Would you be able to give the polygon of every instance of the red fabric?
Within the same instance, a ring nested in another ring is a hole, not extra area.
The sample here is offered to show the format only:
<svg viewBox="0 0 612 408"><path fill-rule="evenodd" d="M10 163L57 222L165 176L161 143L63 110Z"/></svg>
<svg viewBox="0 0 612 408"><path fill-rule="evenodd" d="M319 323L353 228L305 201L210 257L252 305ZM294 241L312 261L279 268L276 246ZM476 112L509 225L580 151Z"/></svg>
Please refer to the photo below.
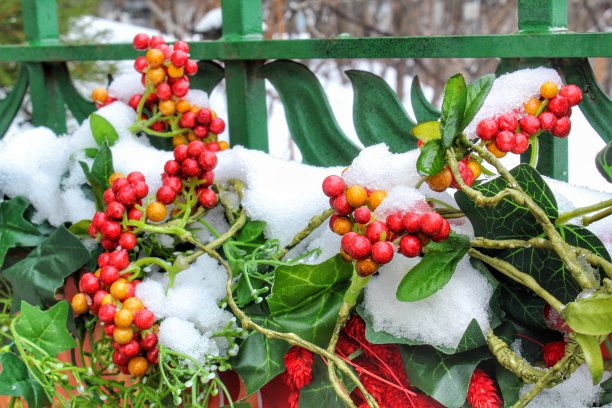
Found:
<svg viewBox="0 0 612 408"><path fill-rule="evenodd" d="M544 360L547 368L554 366L557 362L563 358L565 354L565 349L566 343L563 341L555 341L557 342L552 342L545 345L542 350Z"/></svg>
<svg viewBox="0 0 612 408"><path fill-rule="evenodd" d="M503 406L500 398L497 393L497 389L494 382L483 369L476 369L472 376L469 384L467 398L466 398L469 405L474 408L500 408Z"/></svg>

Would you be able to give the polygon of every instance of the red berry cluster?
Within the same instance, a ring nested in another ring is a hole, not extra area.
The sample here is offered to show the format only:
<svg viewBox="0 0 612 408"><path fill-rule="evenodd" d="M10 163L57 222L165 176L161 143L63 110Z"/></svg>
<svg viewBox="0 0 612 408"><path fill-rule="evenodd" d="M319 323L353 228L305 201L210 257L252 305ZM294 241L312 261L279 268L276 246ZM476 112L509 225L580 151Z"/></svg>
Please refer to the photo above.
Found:
<svg viewBox="0 0 612 408"><path fill-rule="evenodd" d="M524 153L529 145L529 138L537 135L543 131L547 131L557 137L563 138L567 137L571 129L571 107L576 105L582 100L582 91L575 85L566 85L559 90L556 84L552 82L544 82L540 89L540 95L531 99L524 104L524 110L511 112L492 118L483 119L478 123L476 131L479 138L488 143L487 148L497 157L502 157L508 152L519 154Z"/></svg>
<svg viewBox="0 0 612 408"><path fill-rule="evenodd" d="M420 255L423 246L427 245L430 241L439 242L446 240L450 232L450 224L439 214L435 212L428 212L421 214L414 212L403 213L399 211L388 216L385 221L376 220L372 212L384 198L383 194L378 195L383 197L372 201L375 191L369 194L363 186L355 185L348 188L342 177L332 175L325 178L322 185L323 192L330 198L330 204L335 211L330 220L330 228L336 233L342 236L341 245L341 255L348 261L356 260L356 272L361 276L368 276L376 272L380 265L390 262L393 258L396 248L403 256L414 257Z"/></svg>

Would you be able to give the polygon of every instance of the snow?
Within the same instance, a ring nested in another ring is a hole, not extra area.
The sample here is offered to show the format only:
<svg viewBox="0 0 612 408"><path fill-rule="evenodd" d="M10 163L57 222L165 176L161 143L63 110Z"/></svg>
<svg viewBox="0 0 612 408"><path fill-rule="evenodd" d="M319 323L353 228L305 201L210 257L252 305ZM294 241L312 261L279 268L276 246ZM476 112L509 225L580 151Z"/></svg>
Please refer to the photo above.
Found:
<svg viewBox="0 0 612 408"><path fill-rule="evenodd" d="M222 12L220 6L207 12L194 26L194 31L196 32L203 33L219 29L222 27Z"/></svg>
<svg viewBox="0 0 612 408"><path fill-rule="evenodd" d="M135 71L129 73L120 75L114 78L108 89L108 94L126 104L128 104L132 96L138 94L142 95L146 91L141 81L141 74Z"/></svg>

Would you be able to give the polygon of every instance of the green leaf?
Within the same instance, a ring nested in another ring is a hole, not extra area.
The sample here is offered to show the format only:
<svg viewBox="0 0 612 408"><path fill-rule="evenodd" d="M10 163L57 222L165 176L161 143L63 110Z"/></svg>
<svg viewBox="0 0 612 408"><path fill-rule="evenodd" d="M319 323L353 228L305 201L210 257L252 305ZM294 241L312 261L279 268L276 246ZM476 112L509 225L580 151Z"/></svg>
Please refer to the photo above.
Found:
<svg viewBox="0 0 612 408"><path fill-rule="evenodd" d="M102 147L106 144L111 147L118 139L118 135L116 131L110 122L103 117L94 113L89 116L90 122L90 126L92 133L94 139L98 145Z"/></svg>
<svg viewBox="0 0 612 408"><path fill-rule="evenodd" d="M447 355L431 347L425 346L400 346L400 351L406 372L411 384L422 390L448 408L455 408L462 407L466 398L469 382L476 366L482 361L492 358L488 348L484 347L457 354Z"/></svg>
<svg viewBox="0 0 612 408"><path fill-rule="evenodd" d="M496 381L502 395L504 406L505 408L509 408L518 401L520 395L520 391L523 385L522 381L518 377L501 365L496 360L495 367Z"/></svg>
<svg viewBox="0 0 612 408"><path fill-rule="evenodd" d="M83 219L85 220L78 221L78 222L71 225L68 229L70 232L76 235L84 236L88 236L89 232L88 231L90 223L91 225L91 220Z"/></svg>
<svg viewBox="0 0 612 408"><path fill-rule="evenodd" d="M525 206L518 205L510 199L504 199L495 207L477 207L463 192L459 191L454 195L460 208L466 215L474 227L475 235L491 239L529 239L542 233L542 229ZM553 193L537 171L527 164L521 164L510 171L519 185L544 211L549 218L554 219L558 217L557 203ZM486 196L493 196L506 188L507 184L503 178L499 177L474 187Z"/></svg>
<svg viewBox="0 0 612 408"><path fill-rule="evenodd" d="M19 310L20 301L25 300L31 304L37 305L42 304L47 305L55 303L55 290L62 286L65 279L89 260L90 256L89 252L79 239L62 226L58 229L23 259L4 271L3 275L10 280L14 291L12 311L13 313Z"/></svg>
<svg viewBox="0 0 612 408"><path fill-rule="evenodd" d="M585 360L591 374L594 385L601 381L603 374L603 359L599 343L596 337L578 333L576 333L576 340L582 349Z"/></svg>
<svg viewBox="0 0 612 408"><path fill-rule="evenodd" d="M417 169L419 173L424 176L430 176L438 173L445 167L445 158L444 149L440 140L433 140L423 145L421 149L421 152L417 160Z"/></svg>
<svg viewBox="0 0 612 408"><path fill-rule="evenodd" d="M284 362L284 356L291 346L286 341L270 339L258 332L251 330L245 340L243 340L240 346L238 355L230 360L233 369L239 374L245 385L248 395L252 394L265 385L275 377L285 371ZM244 309L244 312L256 323L268 329L282 331L283 329L279 324L275 322L268 309L263 302L260 304L254 304Z"/></svg>
<svg viewBox="0 0 612 408"><path fill-rule="evenodd" d="M296 62L284 60L278 60L260 67L259 74L270 81L278 92L282 101L290 132L302 155L304 164L331 166L336 165L347 165L359 154L359 149L346 136L338 124L332 111L322 86L314 74L305 66Z"/></svg>
<svg viewBox="0 0 612 408"><path fill-rule="evenodd" d="M442 142L444 149L449 148L458 134L463 130L462 125L463 117L466 105L467 92L465 80L462 74L457 74L449 78L446 84L444 94L442 106L441 123L443 137Z"/></svg>
<svg viewBox="0 0 612 408"><path fill-rule="evenodd" d="M439 290L449 281L453 274L458 263L465 255L470 247L470 242L467 236L452 233L446 241L438 243L434 242L430 243L427 247L427 252L420 262L407 273L401 281L396 292L397 300L409 302L425 299Z"/></svg>
<svg viewBox="0 0 612 408"><path fill-rule="evenodd" d="M95 206L97 211L103 211L105 207L105 203L103 199L103 193L105 189L102 185L100 185L95 177L91 173L87 164L82 161L78 161L88 182L89 186L85 185L84 188L91 188L85 192L89 196L91 193L95 202Z"/></svg>
<svg viewBox="0 0 612 408"><path fill-rule="evenodd" d="M321 346L325 345L328 341L335 324L338 312L342 303L344 293L349 286L352 273L352 266L338 255L318 265L297 264L289 266L280 266L276 269L274 283L267 301L272 315L287 331L293 332L307 340Z"/></svg>
<svg viewBox="0 0 612 408"><path fill-rule="evenodd" d="M359 139L365 146L369 146L380 143L386 143L392 152L397 153L416 148L416 142L409 137L410 131L414 126L397 95L391 88L386 81L378 76L368 72L355 70L350 70L345 72L351 80L354 92L353 115L353 120Z"/></svg>
<svg viewBox="0 0 612 408"><path fill-rule="evenodd" d="M610 378L600 384L601 389L602 387L603 393L600 398L599 402L602 406L608 404L612 403L612 377Z"/></svg>
<svg viewBox="0 0 612 408"><path fill-rule="evenodd" d="M38 245L44 238L35 226L24 218L24 213L28 207L29 203L24 197L16 197L0 203L0 267L4 262L5 256L8 250L17 246L26 247L32 247Z"/></svg>
<svg viewBox="0 0 612 408"><path fill-rule="evenodd" d="M84 150L86 157L93 159L95 158L98 152L98 149L96 148L85 148Z"/></svg>
<svg viewBox="0 0 612 408"><path fill-rule="evenodd" d="M418 122L437 121L440 117L441 114L439 110L434 107L426 98L420 85L420 81L417 75L413 79L411 87L411 103L414 114Z"/></svg>
<svg viewBox="0 0 612 408"><path fill-rule="evenodd" d="M299 407L306 408L320 407L331 408L345 408L344 402L339 398L329 380L327 366L319 356L315 354L312 369L312 381L301 389L299 403ZM339 374L341 380L345 389L350 393L355 388L355 384L343 375Z"/></svg>
<svg viewBox="0 0 612 408"><path fill-rule="evenodd" d="M114 173L112 155L109 145L105 142L100 148L96 156L92 165L91 171L91 175L96 179L98 185L105 189L110 186L108 181L110 176Z"/></svg>
<svg viewBox="0 0 612 408"><path fill-rule="evenodd" d="M465 110L461 126L461 130L465 129L467 126L473 119L485 100L491 89L495 80L495 74L488 74L479 78L467 86L467 94Z"/></svg>
<svg viewBox="0 0 612 408"><path fill-rule="evenodd" d="M612 142L609 142L601 151L597 153L596 158L596 166L598 170L601 174L608 182L612 183Z"/></svg>
<svg viewBox="0 0 612 408"><path fill-rule="evenodd" d="M584 298L567 304L565 309L562 311L562 315L569 326L576 332L589 335L606 335L612 332L612 298L610 295L596 296L589 298Z"/></svg>
<svg viewBox="0 0 612 408"><path fill-rule="evenodd" d="M442 135L441 133L440 122L436 121L431 121L425 122L419 124L412 129L412 135L416 138L426 143L430 141L435 140L441 139Z"/></svg>
<svg viewBox="0 0 612 408"><path fill-rule="evenodd" d="M19 335L35 344L46 352L50 357L55 357L60 353L76 346L76 342L70 334L66 327L68 315L69 306L66 301L59 302L47 310L42 310L23 301L21 303L21 314L16 325L16 330ZM37 350L33 350L34 354L40 358L45 356Z"/></svg>
<svg viewBox="0 0 612 408"><path fill-rule="evenodd" d="M503 309L507 312L510 317L520 323L521 325L534 330L548 330L545 322L543 313L546 302L532 292L521 285L508 281L504 280L502 284L501 297L501 302Z"/></svg>
<svg viewBox="0 0 612 408"><path fill-rule="evenodd" d="M190 78L190 84L193 89L199 89L204 91L210 95L213 90L225 77L225 69L220 65L212 61L198 61L198 70L196 74Z"/></svg>
<svg viewBox="0 0 612 408"><path fill-rule="evenodd" d="M27 403L29 408L35 408L42 407L48 404L48 400L41 385L34 379L30 375L25 364L19 358L17 355L11 352L5 352L0 355L0 364L2 367L2 371L0 374L0 395L16 397L24 397Z"/></svg>
<svg viewBox="0 0 612 408"><path fill-rule="evenodd" d="M261 221L249 221L240 231L238 235L237 240L243 242L248 243L253 241L257 239L263 232L267 222Z"/></svg>

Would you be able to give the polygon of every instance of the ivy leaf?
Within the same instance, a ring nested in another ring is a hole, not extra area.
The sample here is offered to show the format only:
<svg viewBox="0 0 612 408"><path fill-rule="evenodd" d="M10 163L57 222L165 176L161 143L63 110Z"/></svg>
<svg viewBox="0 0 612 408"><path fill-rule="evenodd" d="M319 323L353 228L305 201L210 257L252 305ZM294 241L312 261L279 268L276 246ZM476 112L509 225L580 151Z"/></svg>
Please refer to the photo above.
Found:
<svg viewBox="0 0 612 408"><path fill-rule="evenodd" d="M68 229L69 231L75 235L79 236L89 236L89 232L88 231L90 223L91 225L91 220L83 219L71 225Z"/></svg>
<svg viewBox="0 0 612 408"><path fill-rule="evenodd" d="M502 395L504 406L508 408L517 402L520 396L520 391L523 385L522 381L518 377L501 365L496 360L495 365L495 373L497 385L498 385Z"/></svg>
<svg viewBox="0 0 612 408"><path fill-rule="evenodd" d="M297 264L289 266L281 266L276 269L274 283L267 301L272 315L285 329L321 346L325 345L335 325L337 315L352 274L352 266L338 255L318 265Z"/></svg>
<svg viewBox="0 0 612 408"><path fill-rule="evenodd" d="M243 242L248 243L253 241L257 239L263 232L266 225L265 221L249 221L240 231L238 235L237 240Z"/></svg>
<svg viewBox="0 0 612 408"><path fill-rule="evenodd" d="M427 121L419 124L412 129L412 135L418 139L426 143L432 140L436 140L441 139L442 135L441 133L440 122L436 121Z"/></svg>
<svg viewBox="0 0 612 408"><path fill-rule="evenodd" d="M441 114L442 140L442 144L445 149L449 148L458 134L463 130L462 125L464 113L466 105L467 92L465 80L462 74L456 74L450 77L446 84L444 94Z"/></svg>
<svg viewBox="0 0 612 408"><path fill-rule="evenodd" d="M327 366L318 355L314 355L314 359L312 369L312 381L301 389L300 393L299 406L303 408L322 407L329 408L336 407L340 408L345 407L344 402L339 398L329 380ZM350 393L355 388L355 384L347 378L345 379L343 375L339 372L339 376L345 389Z"/></svg>
<svg viewBox="0 0 612 408"><path fill-rule="evenodd" d="M102 147L105 143L106 144L111 147L118 139L118 135L116 131L110 122L103 117L94 113L89 116L90 126L92 133L94 139L98 145Z"/></svg>
<svg viewBox="0 0 612 408"><path fill-rule="evenodd" d="M608 182L612 183L612 140L596 155L596 166L598 170L601 174Z"/></svg>
<svg viewBox="0 0 612 408"><path fill-rule="evenodd" d="M574 302L569 302L561 313L567 324L576 332L589 335L606 335L612 332L612 298L610 295L600 296L580 299Z"/></svg>
<svg viewBox="0 0 612 408"><path fill-rule="evenodd" d="M599 343L596 337L578 333L576 333L576 340L582 349L585 360L591 374L594 385L601 381L603 374L603 359Z"/></svg>
<svg viewBox="0 0 612 408"><path fill-rule="evenodd" d="M501 293L501 302L503 309L507 312L510 317L520 323L521 325L534 330L548 330L545 322L543 313L546 302L523 286L510 281L503 281Z"/></svg>
<svg viewBox="0 0 612 408"><path fill-rule="evenodd" d="M8 250L17 246L28 247L32 247L38 245L44 238L35 226L24 218L24 213L28 207L29 203L24 197L16 197L0 203L0 267L4 263L4 259Z"/></svg>
<svg viewBox="0 0 612 408"><path fill-rule="evenodd" d="M397 299L401 301L410 302L425 299L439 290L450 280L458 263L464 256L470 247L470 242L468 237L464 235L459 235L452 233L446 241L438 243L433 242L428 245L426 254L417 265L408 272L401 281L397 289L396 294Z"/></svg>
<svg viewBox="0 0 612 408"><path fill-rule="evenodd" d="M17 355L11 352L5 352L0 355L0 364L2 367L2 371L0 374L0 395L15 397L24 397L27 403L29 408L37 408L42 407L48 404L48 400L41 385L34 379L30 375L25 364L19 358Z"/></svg>
<svg viewBox="0 0 612 408"><path fill-rule="evenodd" d="M12 310L13 313L19 310L20 301L25 300L34 305L47 305L55 303L55 290L63 285L64 279L86 263L90 258L90 253L78 238L69 232L65 227L61 226L23 259L4 271L4 276L10 280L14 291Z"/></svg>
<svg viewBox="0 0 612 408"><path fill-rule="evenodd" d="M66 327L69 307L66 301L59 302L47 310L42 310L23 301L21 303L21 314L16 325L16 330L18 334L35 344L46 352L50 357L55 357L60 353L76 346L76 342L70 334ZM41 358L43 354L34 349L34 354Z"/></svg>
<svg viewBox="0 0 612 408"><path fill-rule="evenodd" d="M411 384L417 387L448 408L455 408L462 407L465 401L470 380L475 368L479 363L492 357L487 347L483 347L462 353L447 355L431 347L425 346L400 346L400 351L406 372Z"/></svg>
<svg viewBox="0 0 612 408"><path fill-rule="evenodd" d="M421 87L418 76L414 76L411 86L411 104L417 122L437 121L440 117L441 114L439 110L434 107L426 98Z"/></svg>
<svg viewBox="0 0 612 408"><path fill-rule="evenodd" d="M270 339L260 333L255 331L251 331L246 338L241 342L238 355L230 360L233 369L239 374L245 385L248 396L255 392L265 385L275 377L285 371L284 362L284 356L291 346L286 341ZM272 317L268 308L262 303L258 304L254 304L244 309L245 313L256 323L268 329L282 331L283 329Z"/></svg>
<svg viewBox="0 0 612 408"><path fill-rule="evenodd" d="M465 110L461 126L461 130L465 129L473 119L485 100L491 89L495 80L495 74L487 74L470 83L467 87L467 93Z"/></svg>
<svg viewBox="0 0 612 408"><path fill-rule="evenodd" d="M417 160L417 167L418 173L424 176L430 176L438 173L445 167L445 162L444 149L440 140L432 140L423 145L421 149L421 152Z"/></svg>

